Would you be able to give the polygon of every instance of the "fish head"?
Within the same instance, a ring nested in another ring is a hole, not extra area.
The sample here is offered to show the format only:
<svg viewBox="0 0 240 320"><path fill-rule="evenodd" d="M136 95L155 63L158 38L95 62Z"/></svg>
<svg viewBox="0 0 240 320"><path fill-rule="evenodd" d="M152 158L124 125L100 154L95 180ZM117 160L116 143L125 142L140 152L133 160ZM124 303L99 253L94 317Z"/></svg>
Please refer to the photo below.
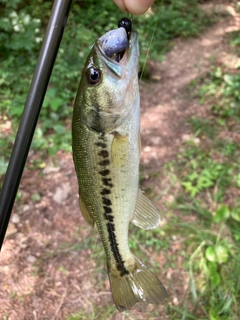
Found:
<svg viewBox="0 0 240 320"><path fill-rule="evenodd" d="M85 64L75 103L75 108L77 108L77 115L84 124L90 129L99 132L108 133L119 127L132 111L139 98L138 81L138 67L139 57L138 36L136 32L131 32L128 40L126 32L124 28L119 28L124 30L125 34L118 42L115 49L114 44L115 39L112 39L112 48L110 43L106 45L109 36L109 32L95 42Z"/></svg>

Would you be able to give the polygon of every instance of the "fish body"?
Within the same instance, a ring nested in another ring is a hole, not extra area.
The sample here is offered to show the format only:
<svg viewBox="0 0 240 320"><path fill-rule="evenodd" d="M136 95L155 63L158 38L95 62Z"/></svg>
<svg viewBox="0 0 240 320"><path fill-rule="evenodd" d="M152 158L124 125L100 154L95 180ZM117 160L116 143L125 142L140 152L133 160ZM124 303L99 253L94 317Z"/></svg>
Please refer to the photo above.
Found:
<svg viewBox="0 0 240 320"><path fill-rule="evenodd" d="M137 302L143 301L155 304L167 296L166 291L159 279L154 276L131 252L128 245L128 230L130 221L142 228L149 229L157 226L159 222L159 217L158 213L151 203L138 188L139 180L140 141L139 133L140 113L140 103L138 83L138 68L139 54L137 33L132 31L129 47L128 43L120 62L113 58L103 50L101 39L94 44L85 64L74 107L72 128L73 146L73 157L78 179L79 189L80 209L86 221L92 226L96 223L106 254L108 271L113 298L118 310L122 311L129 308Z"/></svg>

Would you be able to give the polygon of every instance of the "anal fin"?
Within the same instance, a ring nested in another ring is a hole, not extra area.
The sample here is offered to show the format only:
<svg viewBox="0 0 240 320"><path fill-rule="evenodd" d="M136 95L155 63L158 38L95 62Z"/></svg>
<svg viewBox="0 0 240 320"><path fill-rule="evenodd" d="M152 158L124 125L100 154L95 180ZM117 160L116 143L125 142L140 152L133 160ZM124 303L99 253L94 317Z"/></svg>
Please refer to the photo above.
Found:
<svg viewBox="0 0 240 320"><path fill-rule="evenodd" d="M136 202L135 209L131 222L135 225L145 230L147 230L155 228L159 225L160 221L160 216L157 210L153 205L149 199L143 195L143 192L139 189Z"/></svg>
<svg viewBox="0 0 240 320"><path fill-rule="evenodd" d="M94 219L92 215L87 208L82 197L80 193L79 194L79 202L80 210L86 222L92 227L94 227Z"/></svg>

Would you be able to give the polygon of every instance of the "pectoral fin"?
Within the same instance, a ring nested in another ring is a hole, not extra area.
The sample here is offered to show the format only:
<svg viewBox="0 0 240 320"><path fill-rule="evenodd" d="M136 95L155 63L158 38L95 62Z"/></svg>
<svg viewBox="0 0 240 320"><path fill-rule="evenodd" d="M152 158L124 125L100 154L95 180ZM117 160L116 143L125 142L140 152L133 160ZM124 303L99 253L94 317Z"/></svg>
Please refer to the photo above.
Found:
<svg viewBox="0 0 240 320"><path fill-rule="evenodd" d="M131 222L135 225L145 230L156 228L159 224L160 220L160 217L158 212L149 199L143 195L143 192L139 189L133 217Z"/></svg>
<svg viewBox="0 0 240 320"><path fill-rule="evenodd" d="M87 208L85 204L81 195L80 193L79 195L79 202L80 210L86 222L92 227L94 227L94 219L92 215Z"/></svg>

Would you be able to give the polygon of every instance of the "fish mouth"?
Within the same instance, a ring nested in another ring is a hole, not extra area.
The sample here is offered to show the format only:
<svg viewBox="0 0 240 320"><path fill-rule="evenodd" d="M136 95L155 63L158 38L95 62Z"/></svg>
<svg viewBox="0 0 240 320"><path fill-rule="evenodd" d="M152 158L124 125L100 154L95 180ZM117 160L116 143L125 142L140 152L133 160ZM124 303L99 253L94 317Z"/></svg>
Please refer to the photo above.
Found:
<svg viewBox="0 0 240 320"><path fill-rule="evenodd" d="M95 47L98 53L106 64L113 72L119 76L121 76L122 72L122 67L130 65L135 68L138 63L138 36L137 32L133 31L127 36L127 41L123 38L123 42L114 47L105 49L102 41L101 40L102 37L96 42Z"/></svg>

